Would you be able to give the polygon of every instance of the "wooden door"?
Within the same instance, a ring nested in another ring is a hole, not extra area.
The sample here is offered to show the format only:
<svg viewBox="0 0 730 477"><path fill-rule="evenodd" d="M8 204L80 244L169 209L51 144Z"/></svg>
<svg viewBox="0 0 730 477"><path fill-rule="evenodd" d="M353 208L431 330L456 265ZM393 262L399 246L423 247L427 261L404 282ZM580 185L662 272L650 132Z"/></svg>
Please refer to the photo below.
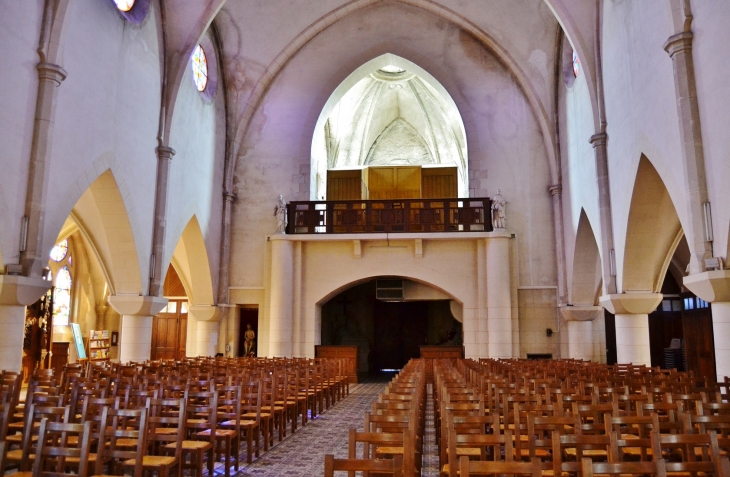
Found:
<svg viewBox="0 0 730 477"><path fill-rule="evenodd" d="M170 300L167 307L160 313L153 318L151 359L156 360L174 359L173 360L183 359L186 355L187 313L187 301L177 300Z"/></svg>
<svg viewBox="0 0 730 477"><path fill-rule="evenodd" d="M606 345L606 361L608 365L614 365L617 361L617 349L616 340L615 319L615 315L606 310L604 310Z"/></svg>
<svg viewBox="0 0 730 477"><path fill-rule="evenodd" d="M377 371L383 369L401 369L412 358L420 358L420 346L426 344L428 328L427 324L428 308L428 302L387 302L376 300L374 308L374 331L373 360L375 369L369 371Z"/></svg>
<svg viewBox="0 0 730 477"><path fill-rule="evenodd" d="M716 378L714 338L711 307L708 303L691 293L682 293L683 304L682 319L686 362L687 370L694 373L696 379L706 378L711 382L715 382Z"/></svg>

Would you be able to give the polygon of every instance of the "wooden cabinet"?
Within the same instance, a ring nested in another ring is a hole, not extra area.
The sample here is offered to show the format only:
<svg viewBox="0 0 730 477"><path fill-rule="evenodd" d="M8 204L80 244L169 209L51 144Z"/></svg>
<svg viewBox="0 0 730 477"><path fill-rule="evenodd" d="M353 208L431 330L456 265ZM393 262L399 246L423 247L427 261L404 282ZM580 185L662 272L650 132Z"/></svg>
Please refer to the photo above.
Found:
<svg viewBox="0 0 730 477"><path fill-rule="evenodd" d="M315 345L315 358L335 358L342 359L344 364L343 373L349 376L349 382L353 384L358 382L357 372L358 368L358 346Z"/></svg>
<svg viewBox="0 0 730 477"><path fill-rule="evenodd" d="M100 361L109 360L110 336L109 330L91 330L89 333L89 339L88 348L89 350L88 357L90 361Z"/></svg>
<svg viewBox="0 0 730 477"><path fill-rule="evenodd" d="M427 359L459 359L464 358L464 346L420 346L420 357Z"/></svg>
<svg viewBox="0 0 730 477"><path fill-rule="evenodd" d="M70 342L52 342L52 350L51 367L54 371L54 375L60 376L64 369L64 366L68 363L69 351Z"/></svg>

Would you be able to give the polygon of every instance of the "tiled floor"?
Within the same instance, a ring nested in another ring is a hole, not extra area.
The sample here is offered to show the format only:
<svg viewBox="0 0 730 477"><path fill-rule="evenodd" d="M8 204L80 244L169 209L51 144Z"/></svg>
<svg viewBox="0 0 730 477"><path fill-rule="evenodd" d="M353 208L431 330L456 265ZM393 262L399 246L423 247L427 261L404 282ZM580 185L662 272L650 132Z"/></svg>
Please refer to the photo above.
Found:
<svg viewBox="0 0 730 477"><path fill-rule="evenodd" d="M350 386L350 395L294 433L290 435L282 442L275 441L274 447L251 464L242 468L235 477L317 477L323 475L324 455L331 453L340 458L347 458L348 434L350 428L363 429L364 413L370 410L371 406L385 386L383 382L358 384ZM428 394L424 443L424 454L422 475L428 477L438 477L438 454L435 441L433 402L430 392ZM216 477L222 476L224 472L223 465L218 463L215 470ZM245 451L241 456L241 461L245 463Z"/></svg>
<svg viewBox="0 0 730 477"><path fill-rule="evenodd" d="M370 410L372 404L384 387L384 383L365 383L350 386L350 395L287 438L249 465L243 468L237 477L314 477L323 475L324 454L331 453L340 458L347 457L348 433L351 426L362 430L364 413ZM221 465L216 470L216 475L222 474L223 470ZM245 453L241 457L245 459Z"/></svg>

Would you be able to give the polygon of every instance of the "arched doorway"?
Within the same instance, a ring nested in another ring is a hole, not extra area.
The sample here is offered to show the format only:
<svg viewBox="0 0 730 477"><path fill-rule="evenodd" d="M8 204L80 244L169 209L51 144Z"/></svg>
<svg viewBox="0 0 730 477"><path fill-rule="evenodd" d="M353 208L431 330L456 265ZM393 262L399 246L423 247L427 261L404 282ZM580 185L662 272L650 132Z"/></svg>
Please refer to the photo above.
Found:
<svg viewBox="0 0 730 477"><path fill-rule="evenodd" d="M375 372L383 370L401 369L408 360L420 356L420 345L463 345L462 323L459 319L460 306L446 294L429 286L397 277L377 277L353 286L341 292L321 306L321 345L358 345L359 372Z"/></svg>

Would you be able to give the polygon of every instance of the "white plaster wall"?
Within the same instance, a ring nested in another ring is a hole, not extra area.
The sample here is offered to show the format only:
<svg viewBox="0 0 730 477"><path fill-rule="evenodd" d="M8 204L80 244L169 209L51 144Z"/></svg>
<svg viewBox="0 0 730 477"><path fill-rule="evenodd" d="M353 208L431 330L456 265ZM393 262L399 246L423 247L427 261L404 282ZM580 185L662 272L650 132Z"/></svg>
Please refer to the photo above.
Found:
<svg viewBox="0 0 730 477"><path fill-rule="evenodd" d="M4 67L0 69L0 82L3 86L0 91L0 164L0 225L0 265L19 262L19 242L21 218L24 214L29 159L37 92L38 77L36 67L39 60L37 50L44 2L41 0L1 2L0 9L0 62Z"/></svg>
<svg viewBox="0 0 730 477"><path fill-rule="evenodd" d="M556 284L553 222L548 188L550 181L543 139L528 103L513 77L492 54L468 34L424 10L401 4L386 4L368 8L347 17L318 34L292 58L274 82L256 113L244 142L235 177L239 196L234 209L231 286L261 286L264 273L263 235L275 231L276 223L272 213L276 197L280 192L288 200L307 200L309 196L309 155L314 124L327 98L343 79L363 63L381 54L391 52L410 60L433 74L453 96L463 99L456 103L462 111L473 111L465 119L473 196L492 194L500 187L508 202L507 213L508 228L515 233L520 244L519 284ZM395 31L400 32L395 41L383 41Z"/></svg>
<svg viewBox="0 0 730 477"><path fill-rule="evenodd" d="M563 102L560 118L560 140L562 168L562 189L566 259L566 269L569 303L572 303L573 276L576 247L576 237L582 208L584 209L593 229L597 243L600 244L601 230L595 157L593 148L589 141L596 132L593 127L593 116L585 73L582 70L570 85L566 84L562 76L558 85L559 101ZM563 64L563 74L573 75L572 64ZM572 50L569 42L565 47L568 51Z"/></svg>
<svg viewBox="0 0 730 477"><path fill-rule="evenodd" d="M223 84L219 78L212 100L197 91L192 78L192 71L188 64L182 79L175 106L170 139L170 144L176 152L171 162L168 195L167 225L165 240L165 263L169 262L183 231L194 214L197 218L204 238L211 270L190 270L195 274L201 273L210 274L213 282L213 297L217 294L221 225L223 170L225 158L225 114ZM205 51L208 57L215 55L215 51ZM215 75L221 79L222 74L219 70Z"/></svg>
<svg viewBox="0 0 730 477"><path fill-rule="evenodd" d="M726 28L730 14L730 2L692 2L692 11L694 18L692 28L694 35L693 52L703 139L705 163L710 200L712 205L714 236L714 256L728 256L728 233L730 225L730 133L730 95L727 88L727 82L730 77L730 51L727 47L730 42L730 29Z"/></svg>
<svg viewBox="0 0 730 477"><path fill-rule="evenodd" d="M92 181L106 170L111 169L118 184L131 225L137 256L129 249L129 259L138 261L142 280L141 290L115 290L136 293L146 291L150 251L156 175L156 137L160 106L160 62L157 12L153 3L146 19L139 25L130 24L119 14L113 3L94 0L79 0L70 4L60 46L61 65L69 74L59 89L50 176L47 192L47 209L43 245L49 250L73 206ZM115 237L106 237L113 242Z"/></svg>
<svg viewBox="0 0 730 477"><path fill-rule="evenodd" d="M661 2L604 2L603 47L605 98L608 128L608 148L610 184L617 272L617 283L620 293L623 288L624 255L629 211L640 154L645 154L656 168L669 192L681 222L686 224L687 214L685 206L684 170L682 160L672 62L662 45L673 32L668 6Z"/></svg>

